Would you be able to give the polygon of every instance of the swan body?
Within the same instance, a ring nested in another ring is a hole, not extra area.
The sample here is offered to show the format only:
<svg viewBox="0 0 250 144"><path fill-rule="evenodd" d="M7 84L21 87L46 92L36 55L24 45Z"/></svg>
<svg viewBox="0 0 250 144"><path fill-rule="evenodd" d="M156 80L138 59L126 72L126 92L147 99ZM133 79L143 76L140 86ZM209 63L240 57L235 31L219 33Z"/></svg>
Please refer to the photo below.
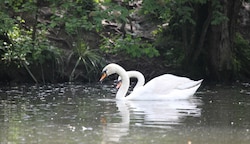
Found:
<svg viewBox="0 0 250 144"><path fill-rule="evenodd" d="M144 85L145 83L145 79L142 73L138 71L127 71L127 73L130 79L131 78L136 78L137 80L137 82L133 89L134 90ZM117 80L118 82L117 87L118 89L121 85L122 83L120 75Z"/></svg>
<svg viewBox="0 0 250 144"><path fill-rule="evenodd" d="M126 94L128 90L130 82L127 72L120 66L116 64L112 63L104 67L103 71L102 72L103 74L100 80L101 81L106 77L115 73L116 73L121 77L122 83L122 84L118 91L116 95L116 99L125 100L168 100L183 99L187 99L195 93L200 86L202 81L203 80L195 81L185 77L181 77L170 74L165 74L157 77L151 80L146 84L133 90L133 91L130 95L126 96Z"/></svg>

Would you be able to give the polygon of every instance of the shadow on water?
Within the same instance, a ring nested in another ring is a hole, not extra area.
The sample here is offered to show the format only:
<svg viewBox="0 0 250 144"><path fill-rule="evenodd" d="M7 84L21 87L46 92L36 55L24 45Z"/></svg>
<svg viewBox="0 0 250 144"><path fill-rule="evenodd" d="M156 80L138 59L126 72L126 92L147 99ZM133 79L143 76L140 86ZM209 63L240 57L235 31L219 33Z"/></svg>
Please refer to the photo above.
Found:
<svg viewBox="0 0 250 144"><path fill-rule="evenodd" d="M0 143L101 143L139 143L181 143L185 144L198 143L218 143L222 144L249 143L250 139L250 86L246 84L239 86L233 86L227 87L223 86L207 87L201 88L197 94L188 100L172 101L116 101L114 98L116 91L111 85L98 85L56 84L58 85L36 86L28 86L4 87L0 88Z"/></svg>

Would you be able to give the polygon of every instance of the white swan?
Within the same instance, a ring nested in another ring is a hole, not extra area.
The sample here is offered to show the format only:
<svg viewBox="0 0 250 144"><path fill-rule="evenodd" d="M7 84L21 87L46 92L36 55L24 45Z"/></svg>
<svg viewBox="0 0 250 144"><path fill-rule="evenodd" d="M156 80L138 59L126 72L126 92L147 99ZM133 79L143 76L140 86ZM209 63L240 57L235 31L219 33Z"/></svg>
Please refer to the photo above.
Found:
<svg viewBox="0 0 250 144"><path fill-rule="evenodd" d="M140 87L134 90L133 91L130 95L126 96L126 94L128 90L130 82L129 77L125 70L120 66L116 64L112 63L106 66L105 66L102 72L102 76L100 80L101 81L106 77L115 73L116 73L120 76L122 80L122 84L118 91L116 95L116 99L125 100L123 99L132 100L167 100L182 99L186 99L193 95L200 86L202 81L203 80L195 81L191 80L188 78L184 77L180 77L169 74L165 74L157 77L153 79L143 86Z"/></svg>
<svg viewBox="0 0 250 144"><path fill-rule="evenodd" d="M145 80L144 76L141 72L137 71L127 71L127 73L130 79L131 78L136 78L137 80L136 84L133 89L134 90L138 88L139 87L143 86L145 84ZM117 86L116 87L116 88L120 88L121 84L122 84L121 77L120 75L117 80L118 82Z"/></svg>

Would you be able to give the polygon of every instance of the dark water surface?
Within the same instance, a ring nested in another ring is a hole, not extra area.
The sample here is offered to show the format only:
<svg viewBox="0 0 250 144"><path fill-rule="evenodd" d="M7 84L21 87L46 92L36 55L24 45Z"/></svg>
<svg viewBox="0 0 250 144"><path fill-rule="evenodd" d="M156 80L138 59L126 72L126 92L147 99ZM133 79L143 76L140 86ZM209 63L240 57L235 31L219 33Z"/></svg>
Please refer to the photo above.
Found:
<svg viewBox="0 0 250 144"><path fill-rule="evenodd" d="M0 144L33 143L43 143L58 144L65 143L94 144L98 143L103 144L110 143L139 144L160 143L183 144L250 144L250 88L249 84L237 86L225 86L203 87L198 90L197 94L188 100L172 101L117 101L113 99L116 91L112 85L102 85L56 84L58 85L36 86L26 86L0 87Z"/></svg>

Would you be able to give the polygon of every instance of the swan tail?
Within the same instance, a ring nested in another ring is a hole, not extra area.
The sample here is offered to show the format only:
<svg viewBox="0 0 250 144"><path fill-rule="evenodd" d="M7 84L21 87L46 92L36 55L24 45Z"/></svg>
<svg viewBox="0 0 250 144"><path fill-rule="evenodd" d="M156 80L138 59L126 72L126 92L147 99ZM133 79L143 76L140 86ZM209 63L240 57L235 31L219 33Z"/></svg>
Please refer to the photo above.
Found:
<svg viewBox="0 0 250 144"><path fill-rule="evenodd" d="M180 85L177 87L175 88L181 90L194 88L194 87L198 86L198 88L201 84L203 80L202 78L201 80L195 81L193 81Z"/></svg>

